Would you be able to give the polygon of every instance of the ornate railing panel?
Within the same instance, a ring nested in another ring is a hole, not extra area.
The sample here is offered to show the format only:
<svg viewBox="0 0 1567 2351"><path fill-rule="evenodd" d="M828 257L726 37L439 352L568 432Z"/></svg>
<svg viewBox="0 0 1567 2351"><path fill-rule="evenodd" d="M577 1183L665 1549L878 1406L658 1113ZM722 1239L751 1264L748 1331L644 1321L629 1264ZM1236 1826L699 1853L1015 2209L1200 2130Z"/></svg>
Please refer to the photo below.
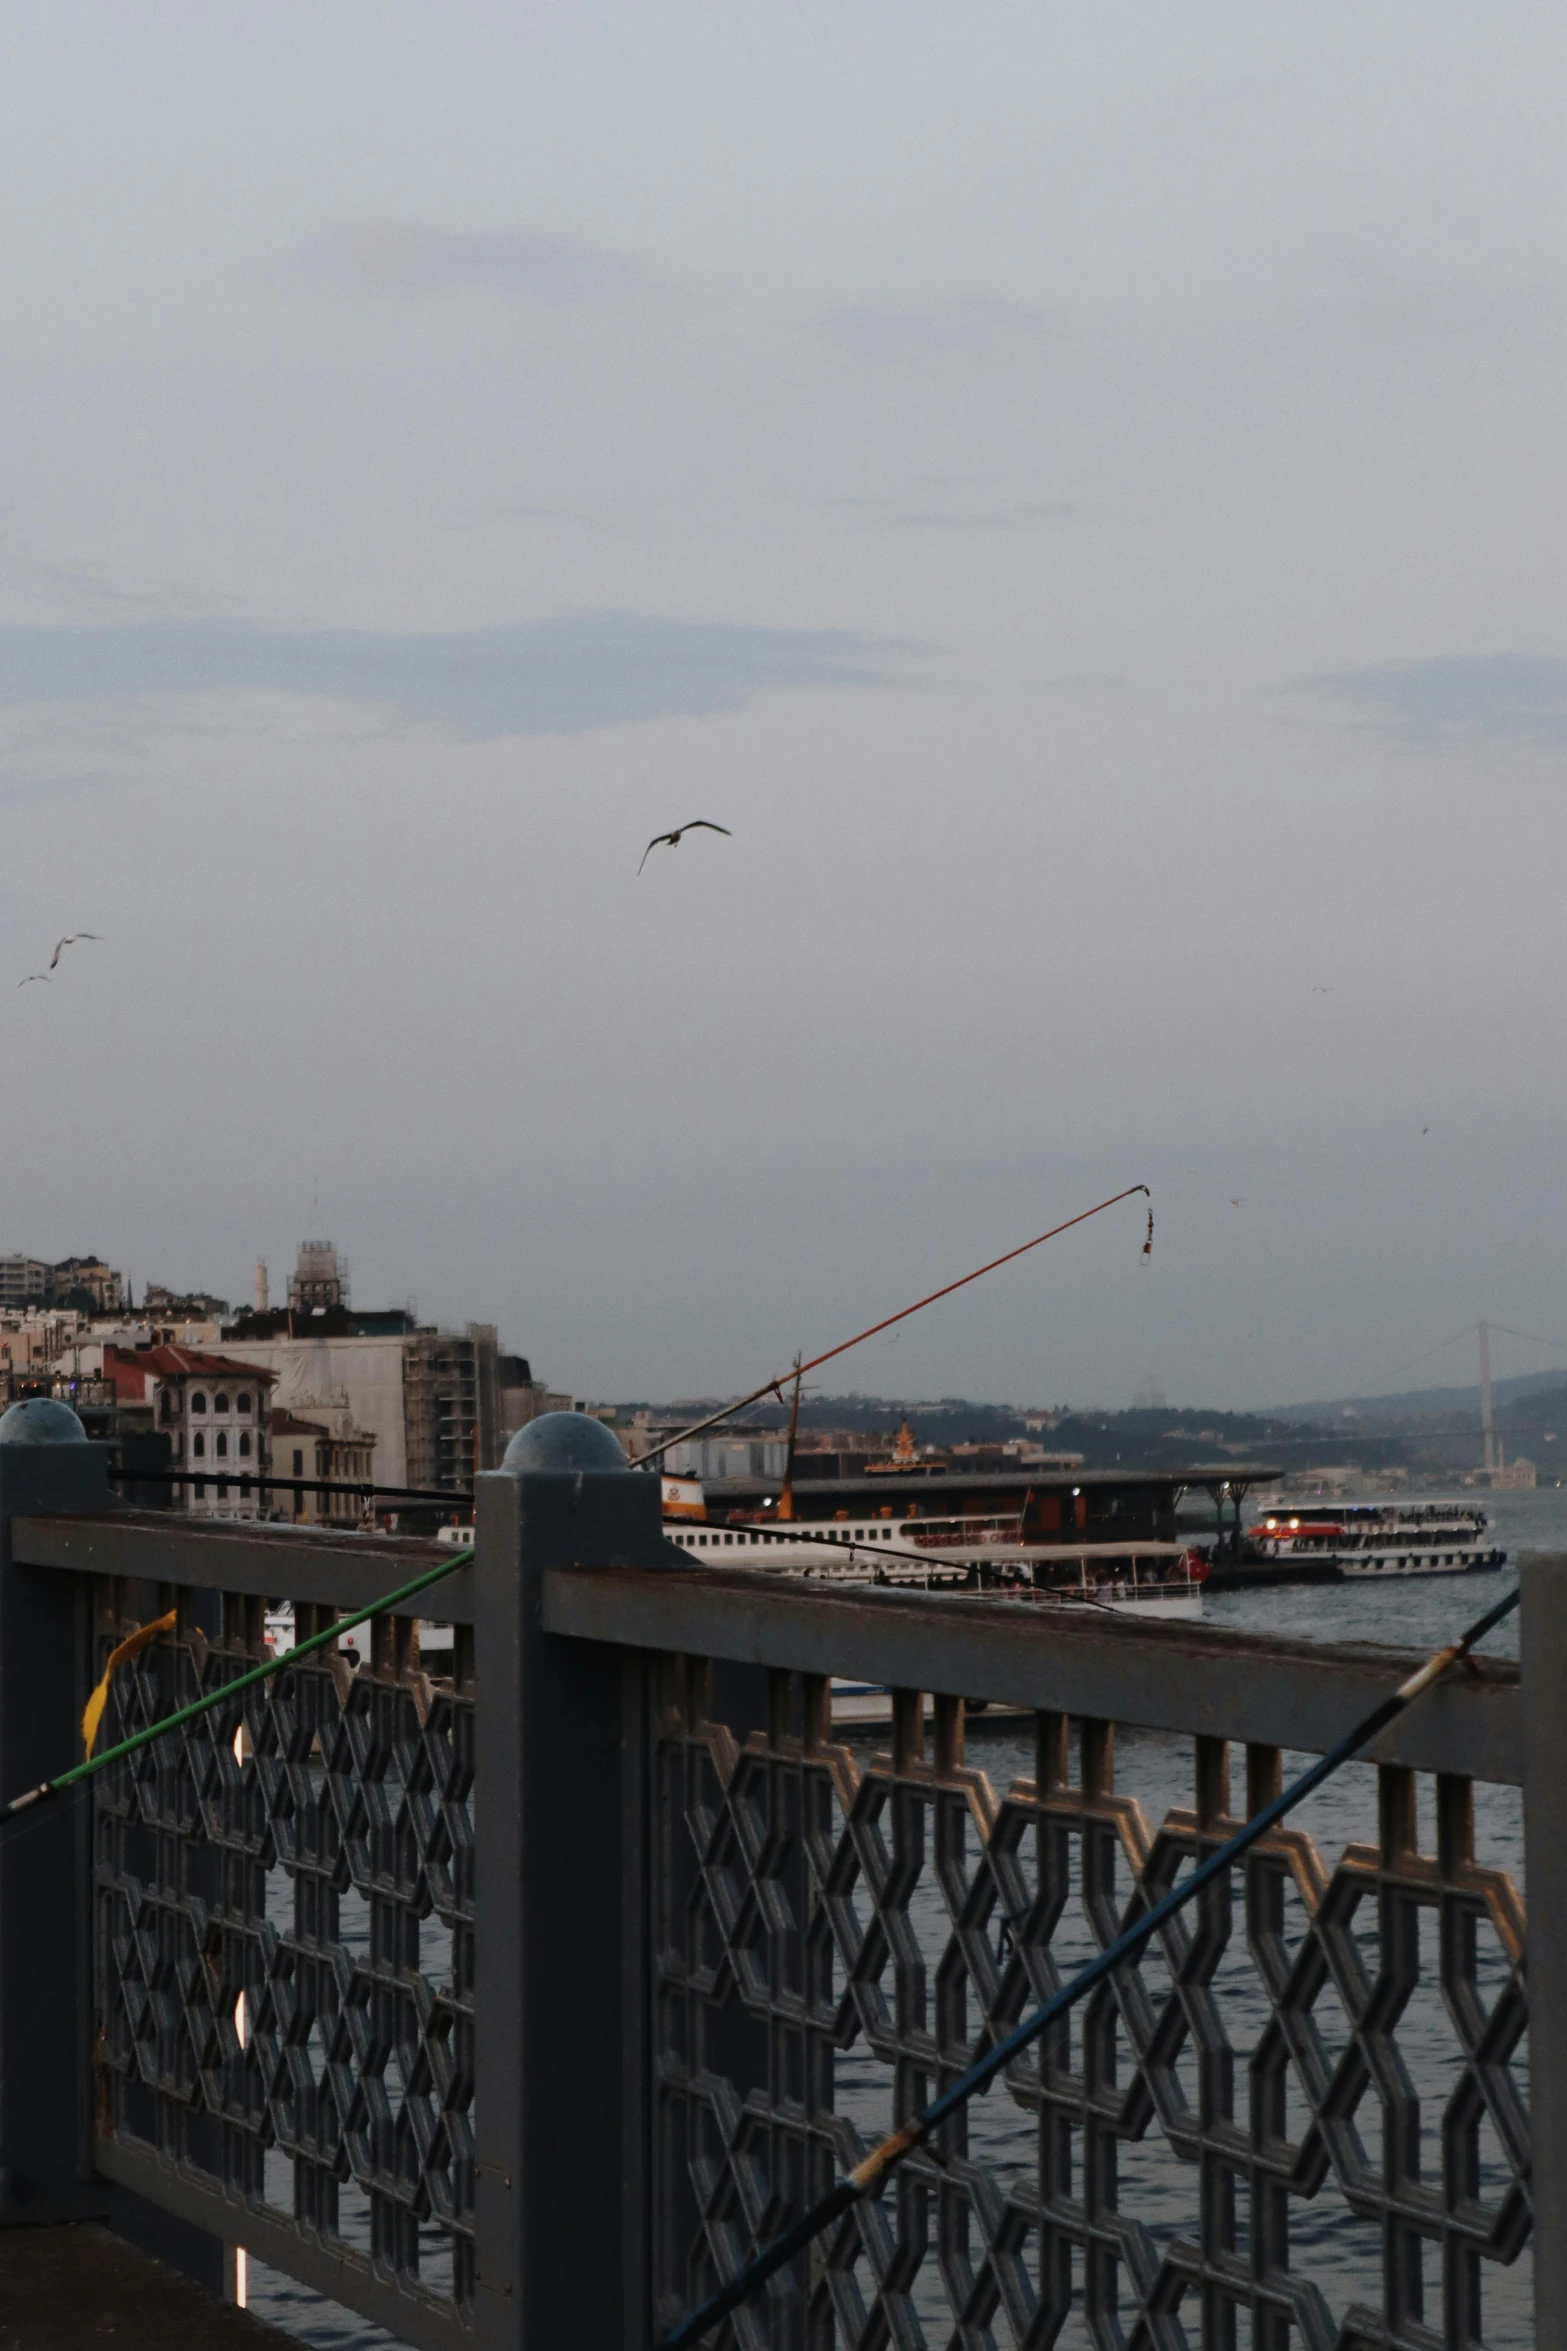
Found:
<svg viewBox="0 0 1567 2351"><path fill-rule="evenodd" d="M859 2207L720 2337L753 2351L878 2345L1088 2345L1115 2351L1438 2351L1533 2343L1523 2250L1529 2229L1522 1909L1510 1871L1476 1862L1473 1783L1436 1776L1433 1830L1417 1829L1417 1774L1387 1765L1359 1776L1373 1802L1370 1840L1278 1830L1183 1917L901 2170L882 2199ZM1223 1741L1140 1735L1155 1812L1116 1785L1114 1725L1034 1715L1032 1768L999 1790L965 1760L963 1701L898 1691L885 1753L834 1741L824 1677L770 1673L767 1728L740 1739L715 1713L709 1669L671 1657L660 1664L651 1819L655 2305L666 2324L916 2108L1237 1827ZM1247 1747L1245 1817L1280 1785L1280 1750Z"/></svg>
<svg viewBox="0 0 1567 2351"><path fill-rule="evenodd" d="M398 2331L443 2342L469 2322L474 2294L474 1704L471 1633L457 1627L453 1677L436 1681L420 1670L413 1622L381 1620L362 1664L326 1649L113 1766L94 1784L94 2062L100 2155L152 2156L186 2185L207 2186L287 2221L298 2238L332 2255L340 2274L394 2289ZM266 1655L260 1597L181 1590L176 1636L153 1645L115 1675L104 1745L235 1678ZM115 1578L94 1584L99 1660L146 1606ZM301 1603L294 1613L299 1638L331 1620L334 1610Z"/></svg>

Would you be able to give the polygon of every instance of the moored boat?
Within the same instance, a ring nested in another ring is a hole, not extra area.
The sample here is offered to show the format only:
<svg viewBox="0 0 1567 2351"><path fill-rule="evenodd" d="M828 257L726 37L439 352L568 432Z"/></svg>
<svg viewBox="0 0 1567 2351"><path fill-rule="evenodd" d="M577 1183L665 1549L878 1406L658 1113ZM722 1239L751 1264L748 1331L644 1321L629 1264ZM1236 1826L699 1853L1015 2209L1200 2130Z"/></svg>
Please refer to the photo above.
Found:
<svg viewBox="0 0 1567 2351"><path fill-rule="evenodd" d="M928 1517L915 1521L880 1517L795 1524L751 1518L722 1525L665 1513L665 1535L703 1564L745 1567L819 1580L982 1593L1050 1606L1100 1607L1145 1618L1200 1618L1206 1564L1199 1554L1178 1542L1140 1535L1119 1541L1066 1539L1043 1543L1025 1540L1019 1515Z"/></svg>
<svg viewBox="0 0 1567 2351"><path fill-rule="evenodd" d="M1248 1530L1248 1541L1257 1556L1271 1563L1333 1568L1340 1577L1353 1580L1479 1572L1501 1568L1508 1555L1489 1541L1487 1514L1473 1506L1455 1503L1311 1505L1304 1503L1274 1510Z"/></svg>

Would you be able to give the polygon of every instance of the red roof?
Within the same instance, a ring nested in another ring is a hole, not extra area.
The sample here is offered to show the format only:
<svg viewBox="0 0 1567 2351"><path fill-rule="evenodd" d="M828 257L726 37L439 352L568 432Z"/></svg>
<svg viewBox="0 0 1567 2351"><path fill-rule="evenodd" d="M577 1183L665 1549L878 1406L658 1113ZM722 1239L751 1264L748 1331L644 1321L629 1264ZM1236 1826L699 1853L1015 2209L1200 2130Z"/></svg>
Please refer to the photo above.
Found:
<svg viewBox="0 0 1567 2351"><path fill-rule="evenodd" d="M276 1436L298 1433L317 1437L326 1436L330 1433L325 1425L298 1417L286 1409L279 1407L272 1411L270 1422L271 1435Z"/></svg>
<svg viewBox="0 0 1567 2351"><path fill-rule="evenodd" d="M246 1381L270 1387L276 1375L270 1371L217 1354L169 1345L127 1350L106 1343L103 1358L103 1378L113 1381L123 1401L145 1400L149 1381L200 1376L213 1380Z"/></svg>

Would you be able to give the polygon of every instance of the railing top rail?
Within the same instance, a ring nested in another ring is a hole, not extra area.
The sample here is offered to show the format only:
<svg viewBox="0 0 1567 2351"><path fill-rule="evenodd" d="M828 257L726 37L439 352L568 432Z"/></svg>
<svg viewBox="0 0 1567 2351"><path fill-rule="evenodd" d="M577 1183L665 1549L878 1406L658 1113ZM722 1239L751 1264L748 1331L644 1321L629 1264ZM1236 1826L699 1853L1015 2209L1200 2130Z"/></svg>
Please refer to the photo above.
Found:
<svg viewBox="0 0 1567 2351"><path fill-rule="evenodd" d="M1073 1610L982 1596L830 1585L739 1569L694 1566L689 1569L560 1568L544 1577L543 1628L553 1634L926 1690L1249 1743L1322 1753L1422 1660L1418 1653L1370 1645L1327 1645L1188 1624L1140 1624L1106 1611ZM1516 1660L1476 1657L1464 1676L1432 1691L1371 1750L1373 1759L1515 1785L1523 1782L1521 1702Z"/></svg>
<svg viewBox="0 0 1567 2351"><path fill-rule="evenodd" d="M12 1521L12 1555L19 1564L335 1606L346 1611L367 1604L449 1553L429 1539L351 1532L324 1526L303 1530L246 1522L201 1521L167 1512L117 1509L108 1512L19 1515ZM460 1567L431 1593L428 1612L443 1622L473 1623L472 1568Z"/></svg>

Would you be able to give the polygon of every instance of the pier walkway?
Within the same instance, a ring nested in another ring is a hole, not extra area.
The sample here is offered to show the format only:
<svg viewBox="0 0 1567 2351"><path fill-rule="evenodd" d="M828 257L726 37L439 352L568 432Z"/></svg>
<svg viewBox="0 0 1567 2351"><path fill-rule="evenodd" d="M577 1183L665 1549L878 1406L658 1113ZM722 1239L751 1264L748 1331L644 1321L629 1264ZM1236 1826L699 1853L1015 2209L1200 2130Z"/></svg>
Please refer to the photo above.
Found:
<svg viewBox="0 0 1567 2351"><path fill-rule="evenodd" d="M300 2351L297 2342L232 2305L222 2303L181 2273L137 2250L104 2226L68 2224L0 2228L0 2351Z"/></svg>

